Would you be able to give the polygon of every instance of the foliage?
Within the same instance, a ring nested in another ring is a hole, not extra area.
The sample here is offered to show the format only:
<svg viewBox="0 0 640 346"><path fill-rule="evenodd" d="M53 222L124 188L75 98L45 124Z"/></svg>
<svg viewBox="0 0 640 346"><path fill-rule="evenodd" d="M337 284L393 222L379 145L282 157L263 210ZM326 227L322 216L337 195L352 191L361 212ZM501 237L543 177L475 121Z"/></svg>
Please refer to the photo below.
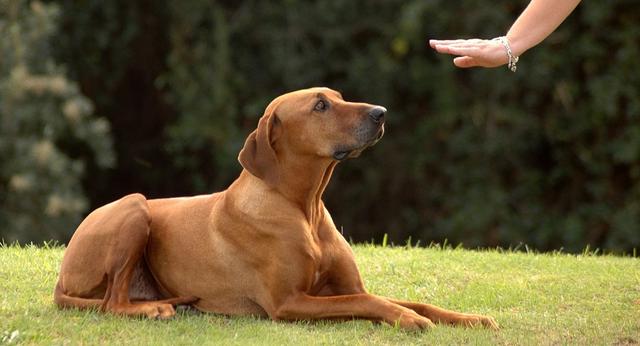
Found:
<svg viewBox="0 0 640 346"><path fill-rule="evenodd" d="M323 84L342 91L346 98L384 105L389 109L386 138L360 158L340 165L325 197L336 222L354 240L380 239L385 232L396 242L407 238L457 242L472 246L529 244L541 249L564 248L575 252L586 245L622 250L640 246L640 82L638 52L639 11L633 0L583 2L554 35L522 57L516 75L504 69L460 70L453 67L449 57L435 55L427 46L426 39L477 36L488 38L501 35L527 3L502 0L488 4L475 1L414 0L364 1L342 0L312 1L293 0L265 1L72 1L61 0L63 29L56 54L113 126L119 160L116 170L93 181L89 191L93 207L129 192L140 191L151 197L200 193L223 189L240 171L235 156L269 100L285 91Z"/></svg>
<svg viewBox="0 0 640 346"><path fill-rule="evenodd" d="M93 107L91 101L81 94L76 84L65 77L64 69L52 59L53 39L57 34L57 6L44 4L40 2L12 1L3 1L0 14L0 57L0 185L0 237L8 241L40 241L54 238L65 240L75 228L88 208L88 201L81 186L87 163L103 168L110 167L114 162L109 133L109 124L105 119L92 117Z"/></svg>
<svg viewBox="0 0 640 346"><path fill-rule="evenodd" d="M459 311L486 314L495 317L502 329L496 332L480 328L470 329L440 326L425 332L405 332L387 325L361 321L276 322L252 317L230 317L214 314L203 314L190 310L180 310L175 318L165 321L121 317L92 311L60 310L52 303L52 294L63 252L62 248L20 247L0 247L0 325L0 343L37 344L83 344L180 345L184 344L245 345L458 345L462 344L483 345L588 345L637 344L640 340L640 321L638 317L638 292L640 277L629 273L637 273L638 259L627 257L529 253L485 251L471 251L460 249L380 247L354 245L354 252L366 286L374 294L424 302Z"/></svg>

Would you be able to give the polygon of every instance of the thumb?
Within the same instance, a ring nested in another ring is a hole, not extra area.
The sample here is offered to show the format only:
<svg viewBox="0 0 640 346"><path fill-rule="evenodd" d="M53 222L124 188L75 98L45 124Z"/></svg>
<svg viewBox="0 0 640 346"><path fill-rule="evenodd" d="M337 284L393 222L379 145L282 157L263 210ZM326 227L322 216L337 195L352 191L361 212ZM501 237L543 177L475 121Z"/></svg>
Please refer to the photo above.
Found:
<svg viewBox="0 0 640 346"><path fill-rule="evenodd" d="M467 68L471 67L478 66L477 62L476 61L473 57L467 56L465 56L461 57L457 57L453 59L453 64L460 68Z"/></svg>

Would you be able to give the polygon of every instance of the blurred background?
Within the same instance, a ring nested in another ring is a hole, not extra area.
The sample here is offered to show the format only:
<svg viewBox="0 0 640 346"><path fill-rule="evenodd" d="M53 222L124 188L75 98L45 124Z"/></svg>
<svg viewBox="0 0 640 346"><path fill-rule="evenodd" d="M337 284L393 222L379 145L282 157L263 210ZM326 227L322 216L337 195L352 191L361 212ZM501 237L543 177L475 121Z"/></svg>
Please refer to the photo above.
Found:
<svg viewBox="0 0 640 346"><path fill-rule="evenodd" d="M340 164L324 198L338 228L352 241L380 241L385 233L394 244L444 242L472 247L518 246L522 244L541 250L581 251L588 245L611 251L629 251L640 246L640 9L637 0L585 1L547 41L522 56L515 75L504 68L485 70L456 70L448 56L438 55L426 46L428 38L488 38L503 35L528 1L354 0L204 1L122 0L46 1L0 0L0 237L6 242L67 241L83 217L92 209L134 191L153 198L207 193L224 189L241 171L236 155L269 101L283 92L314 86L327 86L341 91L346 99L380 104L388 107L387 133L381 142L357 159Z"/></svg>

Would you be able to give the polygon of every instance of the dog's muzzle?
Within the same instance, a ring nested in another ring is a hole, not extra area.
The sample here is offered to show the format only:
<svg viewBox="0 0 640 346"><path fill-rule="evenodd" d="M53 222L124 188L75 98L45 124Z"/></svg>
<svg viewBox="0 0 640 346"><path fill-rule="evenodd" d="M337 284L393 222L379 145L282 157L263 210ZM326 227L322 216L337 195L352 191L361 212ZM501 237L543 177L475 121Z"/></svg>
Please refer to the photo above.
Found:
<svg viewBox="0 0 640 346"><path fill-rule="evenodd" d="M363 144L354 148L343 149L341 148L335 151L333 155L333 158L339 161L349 158L353 158L358 157L363 150L376 144L384 135L384 127L385 115L387 111L386 108L379 106L375 106L367 113L368 119L356 132L356 137L359 142Z"/></svg>

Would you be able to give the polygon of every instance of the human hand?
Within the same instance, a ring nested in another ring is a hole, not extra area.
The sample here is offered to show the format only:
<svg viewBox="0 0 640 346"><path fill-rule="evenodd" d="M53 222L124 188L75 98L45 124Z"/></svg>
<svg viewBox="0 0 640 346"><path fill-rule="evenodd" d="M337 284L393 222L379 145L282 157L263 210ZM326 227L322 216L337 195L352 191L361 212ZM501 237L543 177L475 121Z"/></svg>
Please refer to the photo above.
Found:
<svg viewBox="0 0 640 346"><path fill-rule="evenodd" d="M466 40L462 39L456 40L429 40L430 46L438 52L445 54L458 55L452 60L456 66L461 68L478 67L496 67L508 63L508 57L504 47L500 41L494 40L470 39Z"/></svg>

